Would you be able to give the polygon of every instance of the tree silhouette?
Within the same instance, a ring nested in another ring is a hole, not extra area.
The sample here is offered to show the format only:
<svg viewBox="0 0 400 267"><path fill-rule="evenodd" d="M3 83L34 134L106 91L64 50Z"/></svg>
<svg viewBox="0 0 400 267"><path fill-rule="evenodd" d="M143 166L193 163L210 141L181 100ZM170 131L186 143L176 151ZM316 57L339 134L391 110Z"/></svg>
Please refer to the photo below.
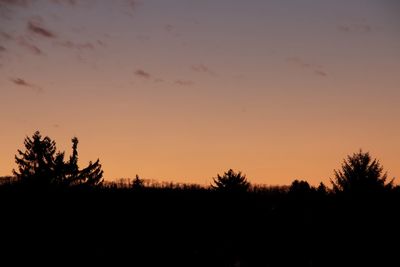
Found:
<svg viewBox="0 0 400 267"><path fill-rule="evenodd" d="M132 183L132 188L136 190L140 189L144 187L144 180L139 177L140 176L136 174L136 176Z"/></svg>
<svg viewBox="0 0 400 267"><path fill-rule="evenodd" d="M368 152L364 153L361 149L359 152L347 157L343 162L341 170L334 170L335 178L331 182L333 186L333 190L337 193L349 193L353 194L366 193L375 193L384 191L393 188L393 181L394 179L387 183L387 173L383 173L383 168L377 159L372 159Z"/></svg>
<svg viewBox="0 0 400 267"><path fill-rule="evenodd" d="M74 137L72 140L72 154L68 163L66 163L67 169L66 171L67 179L70 185L82 185L95 186L101 184L103 181L102 176L103 178L103 172L101 168L101 165L98 158L94 163L90 162L86 168L79 170L78 161L78 153L77 148L79 143L78 138Z"/></svg>
<svg viewBox="0 0 400 267"><path fill-rule="evenodd" d="M38 130L32 137L26 137L24 143L25 151L18 150L18 155L15 156L15 161L18 166L18 170L13 169L13 173L20 182L33 186L64 185L62 186L79 185L86 185L93 186L101 183L103 174L99 160L93 163L91 161L86 168L79 170L78 163L78 154L77 149L78 141L77 137L72 139L73 145L73 152L68 162L64 162L65 152L57 152L56 143L47 136L43 138Z"/></svg>
<svg viewBox="0 0 400 267"><path fill-rule="evenodd" d="M296 180L298 179L294 180L289 188L289 192L290 194L301 195L305 195L311 192L312 190L312 189L308 182L303 180Z"/></svg>
<svg viewBox="0 0 400 267"><path fill-rule="evenodd" d="M317 188L317 192L321 195L326 195L328 194L328 190L326 186L323 182L320 182L319 186Z"/></svg>
<svg viewBox="0 0 400 267"><path fill-rule="evenodd" d="M226 172L225 172L223 176L218 175L217 173L217 177L213 179L214 184L211 185L212 188L217 190L220 191L239 192L243 192L247 191L250 186L250 184L247 180L245 175L243 175L240 171L236 173L231 169L230 169Z"/></svg>
<svg viewBox="0 0 400 267"><path fill-rule="evenodd" d="M24 143L26 150L23 152L18 149L19 158L16 154L15 159L18 166L18 172L14 168L13 173L19 181L27 184L42 185L46 185L59 183L60 175L63 168L60 162L63 162L64 154L56 152L56 143L47 136L43 138L37 130L32 137L26 137Z"/></svg>

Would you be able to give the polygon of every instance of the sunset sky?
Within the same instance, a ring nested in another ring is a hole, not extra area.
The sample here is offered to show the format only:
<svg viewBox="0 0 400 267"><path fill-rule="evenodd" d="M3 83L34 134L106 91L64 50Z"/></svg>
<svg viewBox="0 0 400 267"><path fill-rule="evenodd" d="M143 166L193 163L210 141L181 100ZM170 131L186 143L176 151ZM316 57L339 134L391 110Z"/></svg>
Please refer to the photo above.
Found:
<svg viewBox="0 0 400 267"><path fill-rule="evenodd" d="M59 149L71 154L71 137L78 136L81 167L100 157L107 180L139 175L143 178L167 181L209 184L212 177L231 168L246 173L250 182L264 184L288 184L295 179L304 179L315 185L322 181L327 183L344 158L361 148L380 160L390 177L400 177L400 0L137 0L0 0L0 168L0 175L11 175L16 151L23 148L23 139L38 130L54 139Z"/></svg>

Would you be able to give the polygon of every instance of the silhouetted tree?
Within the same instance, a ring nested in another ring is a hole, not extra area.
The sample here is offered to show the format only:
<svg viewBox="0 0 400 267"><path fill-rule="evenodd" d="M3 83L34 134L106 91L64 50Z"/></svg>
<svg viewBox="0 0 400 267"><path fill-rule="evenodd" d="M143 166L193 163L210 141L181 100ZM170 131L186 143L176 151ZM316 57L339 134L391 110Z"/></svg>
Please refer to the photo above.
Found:
<svg viewBox="0 0 400 267"><path fill-rule="evenodd" d="M80 185L95 186L101 184L103 181L103 172L101 168L101 165L98 158L94 163L90 161L88 166L81 170L79 170L78 161L78 153L77 149L79 141L75 136L72 140L72 154L68 163L66 163L67 169L66 175L70 185Z"/></svg>
<svg viewBox="0 0 400 267"><path fill-rule="evenodd" d="M248 190L250 186L250 184L247 180L245 175L244 174L243 176L241 172L236 173L231 169L230 169L226 172L225 172L223 176L218 175L217 173L217 177L213 179L214 184L211 185L212 188L220 191L239 192L244 192Z"/></svg>
<svg viewBox="0 0 400 267"><path fill-rule="evenodd" d="M32 137L26 137L24 143L26 150L23 152L18 149L18 155L15 156L15 161L18 166L18 170L13 169L13 173L19 181L29 184L40 185L56 184L60 182L60 172L62 168L60 161L62 162L63 154L56 152L56 143L47 136L43 138L37 130Z"/></svg>
<svg viewBox="0 0 400 267"><path fill-rule="evenodd" d="M384 191L393 188L393 180L387 183L387 173L383 173L383 168L378 160L374 159L373 160L368 152L364 153L361 149L359 152L347 157L343 162L341 170L334 170L335 178L331 182L333 186L333 190L337 193L349 193L353 194L366 193L375 193Z"/></svg>
<svg viewBox="0 0 400 267"><path fill-rule="evenodd" d="M307 181L299 180L294 180L289 188L289 193L299 195L304 195L309 193L313 190L312 189Z"/></svg>
<svg viewBox="0 0 400 267"><path fill-rule="evenodd" d="M139 177L140 176L136 174L136 176L132 183L132 188L136 190L136 189L140 189L144 187L144 180Z"/></svg>
<svg viewBox="0 0 400 267"><path fill-rule="evenodd" d="M38 186L59 185L89 185L91 186L101 184L103 172L101 166L98 159L95 163L90 162L86 168L79 170L77 163L78 159L77 147L78 141L77 137L72 139L73 145L73 152L68 162L64 162L65 152L57 152L56 143L47 136L43 138L38 130L32 137L26 137L24 143L25 147L25 151L18 150L18 155L15 156L16 163L18 166L18 170L13 170L14 174L19 181L25 184Z"/></svg>
<svg viewBox="0 0 400 267"><path fill-rule="evenodd" d="M319 193L321 195L327 195L328 193L328 191L326 185L322 182L320 182L319 186L317 188L317 193Z"/></svg>

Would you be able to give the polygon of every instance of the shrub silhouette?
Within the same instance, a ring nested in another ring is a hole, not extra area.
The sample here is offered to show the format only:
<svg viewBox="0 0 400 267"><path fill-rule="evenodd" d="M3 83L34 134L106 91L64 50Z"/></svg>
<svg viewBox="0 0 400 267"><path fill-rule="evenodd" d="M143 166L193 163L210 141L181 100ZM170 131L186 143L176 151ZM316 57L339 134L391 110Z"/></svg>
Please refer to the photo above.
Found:
<svg viewBox="0 0 400 267"><path fill-rule="evenodd" d="M38 130L33 134L32 138L26 136L24 143L25 151L18 150L18 154L14 157L19 170L13 170L13 174L16 176L17 180L25 184L33 186L43 186L56 185L60 186L83 185L88 185L93 186L101 183L103 174L99 160L93 163L91 161L86 168L79 170L78 163L78 154L77 149L78 141L77 137L72 139L73 145L73 152L68 162L64 161L65 152L57 152L56 143L47 136L43 138Z"/></svg>
<svg viewBox="0 0 400 267"><path fill-rule="evenodd" d="M334 180L330 179L335 193L348 193L352 194L367 193L376 193L385 191L393 188L393 180L387 183L387 173L383 173L383 168L377 159L372 159L368 152L364 153L361 149L359 152L347 157L343 162L341 170L334 170L335 177Z"/></svg>
<svg viewBox="0 0 400 267"><path fill-rule="evenodd" d="M223 176L218 175L217 173L217 177L213 179L214 184L211 185L212 188L219 191L240 192L245 192L249 189L250 185L250 184L247 180L245 175L243 175L240 171L236 173L231 169L230 169L226 172L225 172Z"/></svg>

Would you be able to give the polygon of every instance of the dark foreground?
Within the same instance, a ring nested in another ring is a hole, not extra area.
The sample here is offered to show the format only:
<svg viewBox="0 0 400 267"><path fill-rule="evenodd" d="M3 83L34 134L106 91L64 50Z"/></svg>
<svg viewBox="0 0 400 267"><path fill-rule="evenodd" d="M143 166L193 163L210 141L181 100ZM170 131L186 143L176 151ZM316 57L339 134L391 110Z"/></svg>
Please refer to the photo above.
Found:
<svg viewBox="0 0 400 267"><path fill-rule="evenodd" d="M53 266L80 266L84 264L107 266L365 266L400 266L400 218L400 195L397 191L386 195L353 197L313 193L293 193L269 191L236 194L216 192L201 189L191 190L156 189L136 190L126 189L44 190L34 191L4 188L0 191L1 243L0 261L4 263L11 261L12 265L39 266L46 264Z"/></svg>

